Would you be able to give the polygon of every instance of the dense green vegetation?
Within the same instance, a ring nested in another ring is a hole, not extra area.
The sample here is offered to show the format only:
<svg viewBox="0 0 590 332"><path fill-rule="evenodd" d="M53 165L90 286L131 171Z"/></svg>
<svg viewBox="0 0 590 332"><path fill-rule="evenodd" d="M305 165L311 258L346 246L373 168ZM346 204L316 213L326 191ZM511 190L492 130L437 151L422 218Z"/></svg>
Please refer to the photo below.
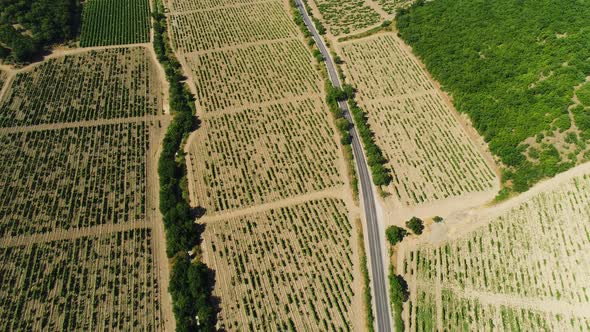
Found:
<svg viewBox="0 0 590 332"><path fill-rule="evenodd" d="M169 103L173 119L165 135L158 165L158 171L160 179L160 210L163 215L166 232L167 256L174 257L169 290L172 296L177 326L177 331L212 331L216 313L211 302L211 291L209 270L201 261L192 262L186 253L197 245L200 237L199 229L195 223L193 214L183 192L182 182L186 174L186 162L181 147L184 140L197 125L194 109L193 98L185 84L180 65L173 53L168 39L166 19L161 1L154 1L154 48L159 61L164 67L169 85Z"/></svg>
<svg viewBox="0 0 590 332"><path fill-rule="evenodd" d="M406 221L406 226L410 229L417 235L418 235L422 234L424 227L423 222L420 218L414 217L413 216L410 220Z"/></svg>
<svg viewBox="0 0 590 332"><path fill-rule="evenodd" d="M148 0L89 0L84 4L80 44L82 47L95 46L114 45L149 42L150 9Z"/></svg>
<svg viewBox="0 0 590 332"><path fill-rule="evenodd" d="M576 94L581 104L582 104L587 107L590 107L590 83L586 83L580 87L576 92Z"/></svg>
<svg viewBox="0 0 590 332"><path fill-rule="evenodd" d="M540 144L537 160L528 160L523 152L528 148L521 142L531 136L539 140L554 131L570 128L568 106L572 104L573 88L581 83L590 72L588 57L590 46L590 0L522 0L468 1L438 0L429 2L419 1L409 9L399 9L397 25L401 36L423 60L431 73L453 97L457 110L469 114L475 126L489 144L491 150L507 167L503 175L504 183L520 193L542 178L552 176L573 166L576 159L561 157L550 144Z"/></svg>
<svg viewBox="0 0 590 332"><path fill-rule="evenodd" d="M390 290L390 297L391 299L395 330L399 332L404 330L404 323L402 317L403 303L408 300L409 296L408 284L401 275L396 275L394 272L393 266L390 266L389 276Z"/></svg>
<svg viewBox="0 0 590 332"><path fill-rule="evenodd" d="M386 237L391 246L393 246L402 241L404 238L408 233L405 229L394 225L390 226L386 229Z"/></svg>
<svg viewBox="0 0 590 332"><path fill-rule="evenodd" d="M60 42L73 38L77 32L80 13L79 0L0 0L0 58L18 62L30 61L36 54L42 51L50 44Z"/></svg>
<svg viewBox="0 0 590 332"><path fill-rule="evenodd" d="M354 119L358 133L361 138L369 167L372 175L373 183L377 186L384 186L389 185L393 178L390 171L385 166L387 161L381 150L376 144L374 140L374 134L368 124L368 119L366 114L350 96L349 102L350 110Z"/></svg>

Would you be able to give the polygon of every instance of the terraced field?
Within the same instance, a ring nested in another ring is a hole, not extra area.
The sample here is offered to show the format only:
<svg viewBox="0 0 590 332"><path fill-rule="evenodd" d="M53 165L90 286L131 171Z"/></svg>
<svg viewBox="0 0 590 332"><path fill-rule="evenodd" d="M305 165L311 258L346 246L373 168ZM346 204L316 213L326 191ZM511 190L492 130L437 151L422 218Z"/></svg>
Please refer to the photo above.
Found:
<svg viewBox="0 0 590 332"><path fill-rule="evenodd" d="M382 18L378 12L362 0L314 0L318 8L323 19L332 35L337 36L343 34L349 34L367 28L380 22Z"/></svg>
<svg viewBox="0 0 590 332"><path fill-rule="evenodd" d="M219 316L220 323L230 330L268 331L273 330L322 330L327 331L350 330L351 322L351 303L354 292L350 286L353 279L351 257L352 253L349 245L352 229L344 203L336 199L323 199L285 208L273 209L263 212L208 224L204 239L204 253L212 268L218 271L214 293L221 298L223 308Z"/></svg>
<svg viewBox="0 0 590 332"><path fill-rule="evenodd" d="M513 204L477 221L481 223L481 227L454 240L449 240L437 245L425 244L406 251L404 257L403 272L411 283L414 290L410 300L407 323L411 329L430 331L432 326L454 330L486 330L492 328L508 330L559 330L582 331L590 329L590 282L586 276L590 265L590 227L586 221L590 215L590 170L586 167L585 173L555 184L548 185Z"/></svg>
<svg viewBox="0 0 590 332"><path fill-rule="evenodd" d="M135 117L160 114L162 109L161 89L155 68L151 62L146 49L142 47L118 48L75 54L49 60L35 67L30 71L19 73L15 76L10 88L0 103L0 127L10 127L104 119Z"/></svg>
<svg viewBox="0 0 590 332"><path fill-rule="evenodd" d="M149 42L150 38L150 7L149 0L127 0L123 1L113 0L88 0L83 4L82 26L80 40L81 47L113 45L117 45Z"/></svg>
<svg viewBox="0 0 590 332"><path fill-rule="evenodd" d="M157 227L161 222L157 209L158 180L156 174L157 148L169 119L163 115L159 78L154 63L147 57L145 48L133 48L83 52L51 59L19 71L0 102L0 259L2 263L0 269L0 310L2 330L159 330L169 326L171 312L169 300L161 295L167 288L167 264L159 264L165 257L163 232Z"/></svg>
<svg viewBox="0 0 590 332"><path fill-rule="evenodd" d="M414 205L462 195L469 193L490 191L494 186L497 178L457 120L451 109L429 79L426 73L402 46L397 38L390 34L381 35L342 44L342 53L347 63L346 68L351 82L358 90L357 99L361 107L367 112L371 129L375 131L376 143L383 151L394 174L393 191L401 202L406 205Z"/></svg>

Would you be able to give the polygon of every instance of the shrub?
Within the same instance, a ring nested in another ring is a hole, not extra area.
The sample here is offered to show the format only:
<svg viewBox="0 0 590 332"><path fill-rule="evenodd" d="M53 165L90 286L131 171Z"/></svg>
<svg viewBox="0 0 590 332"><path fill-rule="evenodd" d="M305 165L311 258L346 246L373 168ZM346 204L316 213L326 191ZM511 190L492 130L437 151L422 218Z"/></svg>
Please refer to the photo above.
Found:
<svg viewBox="0 0 590 332"><path fill-rule="evenodd" d="M417 235L418 235L422 234L424 227L423 222L420 218L414 217L411 218L411 219L406 222L406 226L410 229L413 230L411 231Z"/></svg>
<svg viewBox="0 0 590 332"><path fill-rule="evenodd" d="M394 225L393 226L389 226L386 231L386 237L390 244L393 246L402 241L403 239L408 233L405 229Z"/></svg>
<svg viewBox="0 0 590 332"><path fill-rule="evenodd" d="M435 223L439 223L443 221L443 218L439 216L435 216L434 218L433 216L433 220Z"/></svg>

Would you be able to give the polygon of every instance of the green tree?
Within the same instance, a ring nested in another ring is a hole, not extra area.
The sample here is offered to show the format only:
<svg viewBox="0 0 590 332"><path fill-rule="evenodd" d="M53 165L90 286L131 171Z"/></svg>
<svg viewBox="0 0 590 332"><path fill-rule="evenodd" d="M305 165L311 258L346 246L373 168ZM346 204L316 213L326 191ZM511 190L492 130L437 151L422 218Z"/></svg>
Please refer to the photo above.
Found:
<svg viewBox="0 0 590 332"><path fill-rule="evenodd" d="M408 233L405 229L394 225L390 226L386 229L386 237L390 244L393 246L402 241L403 239Z"/></svg>
<svg viewBox="0 0 590 332"><path fill-rule="evenodd" d="M408 228L412 230L412 232L418 235L422 234L424 227L423 222L420 218L414 217L413 216L410 220L406 221L406 225Z"/></svg>

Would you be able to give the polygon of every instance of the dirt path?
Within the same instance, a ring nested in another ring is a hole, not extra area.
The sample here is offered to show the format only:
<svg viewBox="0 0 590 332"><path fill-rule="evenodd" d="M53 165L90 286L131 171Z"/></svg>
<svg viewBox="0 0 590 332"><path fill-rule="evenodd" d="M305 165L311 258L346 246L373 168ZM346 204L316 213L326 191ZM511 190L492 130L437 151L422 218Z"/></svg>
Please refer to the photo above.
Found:
<svg viewBox="0 0 590 332"><path fill-rule="evenodd" d="M145 121L147 122L164 121L168 120L169 116L165 115L151 116L147 116L124 118L103 119L84 121L74 122L56 123L36 125L29 126L9 127L0 128L0 134L6 134L27 132L49 130L53 130L71 128L88 127L113 124L120 124L133 123Z"/></svg>
<svg viewBox="0 0 590 332"><path fill-rule="evenodd" d="M235 218L241 216L267 211L271 209L276 209L295 205L303 203L307 201L326 198L336 198L341 199L344 191L348 189L343 186L338 186L324 190L291 197L281 200L263 204L256 205L254 206L232 211L224 212L210 216L205 216L198 220L203 223L210 223Z"/></svg>
<svg viewBox="0 0 590 332"><path fill-rule="evenodd" d="M133 222L130 222L118 224L111 224L101 225L71 229L61 229L46 233L42 233L31 235L25 235L10 237L6 237L0 238L0 247L4 248L39 243L62 240L70 240L83 237L96 236L141 228L149 228L152 226L150 222L142 221L137 221Z"/></svg>

